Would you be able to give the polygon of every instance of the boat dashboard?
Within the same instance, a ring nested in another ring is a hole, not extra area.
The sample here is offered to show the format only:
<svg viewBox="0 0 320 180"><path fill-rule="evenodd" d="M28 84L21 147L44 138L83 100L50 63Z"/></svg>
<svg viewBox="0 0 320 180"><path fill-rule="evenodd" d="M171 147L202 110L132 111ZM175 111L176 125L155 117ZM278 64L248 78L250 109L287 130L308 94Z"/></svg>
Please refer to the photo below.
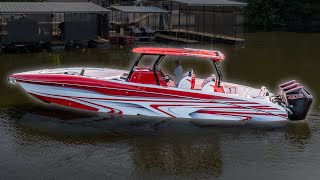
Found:
<svg viewBox="0 0 320 180"><path fill-rule="evenodd" d="M141 67L135 67L131 75L128 80L128 74L125 78L124 74L122 77L127 79L128 82L138 83L145 84L151 84L163 86L169 86L174 83L172 82L171 84L172 78L168 75L164 74L160 68L155 71L151 69L148 67L143 66Z"/></svg>

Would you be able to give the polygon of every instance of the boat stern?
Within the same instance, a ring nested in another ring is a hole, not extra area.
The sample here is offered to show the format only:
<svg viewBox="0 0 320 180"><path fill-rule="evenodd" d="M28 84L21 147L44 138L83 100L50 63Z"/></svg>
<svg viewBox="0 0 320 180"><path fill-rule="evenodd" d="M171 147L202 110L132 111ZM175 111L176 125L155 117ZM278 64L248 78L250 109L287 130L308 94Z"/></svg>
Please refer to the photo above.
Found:
<svg viewBox="0 0 320 180"><path fill-rule="evenodd" d="M312 96L304 87L294 80L293 80L286 82L279 85L279 90L280 88L278 95L270 97L271 102L276 103L277 103L283 107L287 112L289 120L295 121L297 120L301 120L305 119L309 111L313 101L313 97Z"/></svg>

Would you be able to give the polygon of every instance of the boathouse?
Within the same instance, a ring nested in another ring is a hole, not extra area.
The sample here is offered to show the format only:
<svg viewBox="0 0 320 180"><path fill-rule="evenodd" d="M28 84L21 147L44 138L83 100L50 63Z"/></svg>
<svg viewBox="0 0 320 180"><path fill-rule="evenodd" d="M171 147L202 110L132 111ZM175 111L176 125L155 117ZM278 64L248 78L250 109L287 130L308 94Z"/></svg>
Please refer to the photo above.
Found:
<svg viewBox="0 0 320 180"><path fill-rule="evenodd" d="M111 14L109 20L111 24L111 30L110 36L119 36L128 35L133 37L137 41L149 41L155 39L155 31L158 30L167 29L168 27L169 11L162 9L158 7L146 6L112 6L107 9L111 9Z"/></svg>
<svg viewBox="0 0 320 180"><path fill-rule="evenodd" d="M246 3L238 2L227 0L170 0L162 5L171 12L170 26L170 30L160 31L159 33L169 36L173 36L176 38L180 38L188 40L207 41L218 41L235 43L239 42L243 42L245 38L244 23L244 8L246 5Z"/></svg>
<svg viewBox="0 0 320 180"><path fill-rule="evenodd" d="M26 44L40 44L49 43L53 41L59 41L63 43L84 41L97 40L98 37L107 38L108 34L108 16L109 10L90 2L0 2L0 26L1 30L0 36L1 44L4 46L8 44L17 44L21 45Z"/></svg>

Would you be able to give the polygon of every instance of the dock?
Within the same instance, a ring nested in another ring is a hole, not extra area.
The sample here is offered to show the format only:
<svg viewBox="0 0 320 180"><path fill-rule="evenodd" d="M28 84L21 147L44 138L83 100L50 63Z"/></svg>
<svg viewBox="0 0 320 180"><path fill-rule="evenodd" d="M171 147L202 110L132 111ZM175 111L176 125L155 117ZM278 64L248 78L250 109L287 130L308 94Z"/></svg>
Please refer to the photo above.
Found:
<svg viewBox="0 0 320 180"><path fill-rule="evenodd" d="M115 34L109 36L109 42L112 43L117 43L123 45L132 46L134 43L134 38L133 36L125 35L120 35L119 33L115 33Z"/></svg>
<svg viewBox="0 0 320 180"><path fill-rule="evenodd" d="M155 35L157 38L167 40L180 42L185 43L196 43L199 41L188 39L177 37L165 35L158 33L155 34Z"/></svg>
<svg viewBox="0 0 320 180"><path fill-rule="evenodd" d="M178 39L183 39L187 41L204 41L204 42L213 40L216 41L230 43L244 43L245 41L245 39L228 36L225 35L208 33L191 31L192 30L176 29L168 29L170 30L165 30L157 31L158 34L162 35L167 36L167 34L175 34L176 37L184 37Z"/></svg>

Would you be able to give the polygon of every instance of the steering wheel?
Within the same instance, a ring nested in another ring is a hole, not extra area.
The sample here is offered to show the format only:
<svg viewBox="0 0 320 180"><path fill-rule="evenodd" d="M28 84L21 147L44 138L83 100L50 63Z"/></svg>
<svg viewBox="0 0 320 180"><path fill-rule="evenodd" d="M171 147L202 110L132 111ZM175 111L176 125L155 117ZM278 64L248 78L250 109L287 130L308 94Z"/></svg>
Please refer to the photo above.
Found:
<svg viewBox="0 0 320 180"><path fill-rule="evenodd" d="M170 75L166 74L167 75L164 75L163 79L167 84L171 79L173 82L173 79Z"/></svg>

